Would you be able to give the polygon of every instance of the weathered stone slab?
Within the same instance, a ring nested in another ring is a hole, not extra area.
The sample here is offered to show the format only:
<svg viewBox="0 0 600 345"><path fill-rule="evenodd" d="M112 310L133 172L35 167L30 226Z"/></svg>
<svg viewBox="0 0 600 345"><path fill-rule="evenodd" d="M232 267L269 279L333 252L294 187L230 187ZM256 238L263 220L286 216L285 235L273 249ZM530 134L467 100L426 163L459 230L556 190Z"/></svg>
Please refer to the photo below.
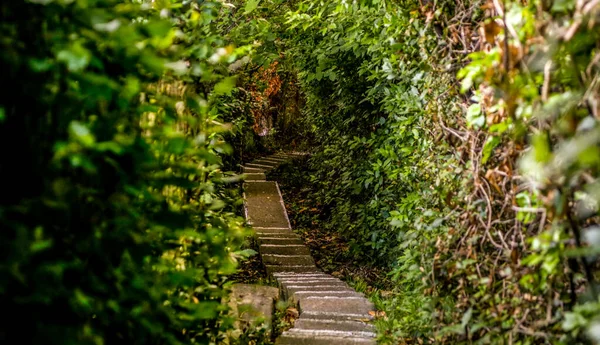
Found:
<svg viewBox="0 0 600 345"><path fill-rule="evenodd" d="M316 273L300 273L286 272L282 272L280 273L274 274L274 277L278 279L281 278L285 278L294 277L298 278L311 277L331 277L331 275L322 272Z"/></svg>
<svg viewBox="0 0 600 345"><path fill-rule="evenodd" d="M262 181L266 180L266 175L263 173L246 173L243 175L243 179L247 181L251 181L256 180Z"/></svg>
<svg viewBox="0 0 600 345"><path fill-rule="evenodd" d="M314 265L314 259L309 255L286 255L268 254L266 255L261 255L262 260L265 265L279 265L283 266L306 265Z"/></svg>
<svg viewBox="0 0 600 345"><path fill-rule="evenodd" d="M372 338L346 337L333 337L323 336L317 337L312 334L301 334L285 332L276 340L276 345L376 345L376 340Z"/></svg>
<svg viewBox="0 0 600 345"><path fill-rule="evenodd" d="M247 182L243 184L244 191L246 199L246 217L248 222L255 227L269 227L290 228L289 220L280 195L278 187L276 182L264 181L266 182Z"/></svg>
<svg viewBox="0 0 600 345"><path fill-rule="evenodd" d="M259 327L263 326L270 331L271 326L274 309L274 304L279 296L279 289L273 287L256 285L240 284L234 284L232 288L229 301L229 305L233 313L236 317L236 329L242 329Z"/></svg>
<svg viewBox="0 0 600 345"><path fill-rule="evenodd" d="M265 234L272 234L276 235L285 234L292 236L297 236L290 228L282 227L254 227L256 233Z"/></svg>
<svg viewBox="0 0 600 345"><path fill-rule="evenodd" d="M278 162L261 159L262 160L256 160L247 164L251 164L259 166L264 166L270 169L271 169L275 168L281 164L281 162Z"/></svg>
<svg viewBox="0 0 600 345"><path fill-rule="evenodd" d="M251 168L262 169L266 171L273 169L275 167L272 165L261 164L251 163L246 163L244 166L248 168Z"/></svg>
<svg viewBox="0 0 600 345"><path fill-rule="evenodd" d="M253 163L255 163L260 164L264 162L269 163L275 163L279 165L284 163L288 161L287 159L272 157L265 157L267 158L263 158L253 161Z"/></svg>
<svg viewBox="0 0 600 345"><path fill-rule="evenodd" d="M294 298L297 301L304 298L313 297L339 297L343 298L348 297L365 297L362 294L352 290L346 290L332 291L311 291L307 290L294 292L290 298Z"/></svg>
<svg viewBox="0 0 600 345"><path fill-rule="evenodd" d="M319 297L339 296L339 293L347 293L343 298L358 297L354 295L355 291L347 287L341 286L320 285L306 286L289 285L281 288L282 295L287 299L292 300L296 302L306 298Z"/></svg>
<svg viewBox="0 0 600 345"><path fill-rule="evenodd" d="M258 247L261 254L268 254L291 255L311 255L310 251L307 247L302 244L287 244L283 245L275 244L262 244Z"/></svg>
<svg viewBox="0 0 600 345"><path fill-rule="evenodd" d="M298 237L293 237L289 236L291 237L259 237L258 240L261 245L269 244L274 245L282 245L299 244L303 244L303 241Z"/></svg>
<svg viewBox="0 0 600 345"><path fill-rule="evenodd" d="M311 314L323 314L338 315L342 316L347 315L357 315L363 318L373 318L368 312L375 310L374 305L365 298L358 298L354 299L348 298L339 298L309 297L300 300L299 307L301 315L304 313Z"/></svg>
<svg viewBox="0 0 600 345"><path fill-rule="evenodd" d="M301 318L296 320L294 324L294 328L300 329L315 330L333 330L353 332L375 332L375 327L371 324L364 322L360 321L348 320L337 320L319 319Z"/></svg>
<svg viewBox="0 0 600 345"><path fill-rule="evenodd" d="M271 265L265 265L268 274L271 275L278 273L300 273L319 272L319 270L316 266L312 265L295 265L291 266Z"/></svg>
<svg viewBox="0 0 600 345"><path fill-rule="evenodd" d="M280 277L275 279L282 284L293 285L296 283L312 283L318 285L317 283L343 283L342 281L336 278L332 277L305 277L301 278L293 277Z"/></svg>
<svg viewBox="0 0 600 345"><path fill-rule="evenodd" d="M267 170L264 169L248 167L243 166L243 173L263 173Z"/></svg>
<svg viewBox="0 0 600 345"><path fill-rule="evenodd" d="M288 329L289 334L297 334L299 335L304 334L311 335L317 338L324 336L333 337L358 338L375 338L376 334L371 331L362 330L354 331L350 331L338 329L307 329L295 327L289 330Z"/></svg>
<svg viewBox="0 0 600 345"><path fill-rule="evenodd" d="M343 287L350 288L345 282L337 280L293 280L295 281L278 280L283 286L298 287L306 286L309 287L320 286Z"/></svg>

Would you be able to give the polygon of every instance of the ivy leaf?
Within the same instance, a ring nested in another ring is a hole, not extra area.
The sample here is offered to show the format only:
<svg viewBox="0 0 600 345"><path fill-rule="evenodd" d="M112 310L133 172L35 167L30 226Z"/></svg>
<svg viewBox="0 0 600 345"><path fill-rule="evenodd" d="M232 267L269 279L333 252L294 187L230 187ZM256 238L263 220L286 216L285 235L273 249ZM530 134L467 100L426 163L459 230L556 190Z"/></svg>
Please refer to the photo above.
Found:
<svg viewBox="0 0 600 345"><path fill-rule="evenodd" d="M467 125L472 128L482 128L485 122L485 118L482 113L481 109L481 105L476 103L477 104L472 104L469 108L468 107L466 121L467 119Z"/></svg>

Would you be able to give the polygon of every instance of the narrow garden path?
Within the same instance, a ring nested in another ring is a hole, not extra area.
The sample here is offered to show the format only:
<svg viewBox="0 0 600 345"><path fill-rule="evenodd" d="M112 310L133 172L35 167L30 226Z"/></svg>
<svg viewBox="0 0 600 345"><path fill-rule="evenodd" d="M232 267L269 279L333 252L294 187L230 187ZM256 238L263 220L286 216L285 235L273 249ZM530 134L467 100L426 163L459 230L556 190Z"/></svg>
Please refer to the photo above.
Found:
<svg viewBox="0 0 600 345"><path fill-rule="evenodd" d="M269 275L277 281L282 298L298 305L299 317L295 322L294 327L282 334L277 340L276 344L283 345L333 345L376 344L374 327L366 322L372 319L370 313L375 307L361 294L352 289L344 282L319 270L316 266L308 248L292 230L278 184L273 181L267 181L265 173L281 164L299 155L292 153L278 153L244 165L244 172L247 176L244 185L245 217L255 230L259 245L260 257Z"/></svg>

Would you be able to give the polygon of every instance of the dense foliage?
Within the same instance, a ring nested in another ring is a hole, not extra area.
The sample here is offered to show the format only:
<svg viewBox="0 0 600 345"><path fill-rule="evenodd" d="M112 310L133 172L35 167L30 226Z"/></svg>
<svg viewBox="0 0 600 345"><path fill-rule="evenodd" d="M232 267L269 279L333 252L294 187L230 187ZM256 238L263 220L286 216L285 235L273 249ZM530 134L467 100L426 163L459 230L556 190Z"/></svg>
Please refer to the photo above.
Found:
<svg viewBox="0 0 600 345"><path fill-rule="evenodd" d="M238 250L246 233L236 212L240 202L232 173L241 161L282 144L295 148L311 144L309 201L319 213L319 224L345 241L346 255L387 274L386 281L367 283L388 290L370 295L384 312L377 321L381 343L510 344L584 344L600 342L600 303L597 282L599 176L599 1L518 1L254 0L211 1L19 0L0 4L1 82L6 87L0 95L0 138L5 154L0 164L0 178L5 187L0 197L1 255L0 305L13 316L0 327L0 340L7 343L133 343L172 344L221 342L232 325L221 302L238 259L251 252ZM33 330L22 334L20 325Z"/></svg>
<svg viewBox="0 0 600 345"><path fill-rule="evenodd" d="M0 138L4 154L0 167L0 178L4 187L0 198L1 258L0 307L10 315L0 327L0 343L112 344L153 344L214 343L221 332L231 327L220 300L225 296L226 275L235 272L236 253L245 234L241 218L234 214L239 196L227 186L220 168L221 155L231 151L218 134L226 129L219 122L219 97L232 89L232 80L226 78L227 64L243 51L225 48L214 22L222 5L218 3L155 1L151 3L109 0L78 1L56 0L4 1L0 6L1 83L4 87L0 99Z"/></svg>

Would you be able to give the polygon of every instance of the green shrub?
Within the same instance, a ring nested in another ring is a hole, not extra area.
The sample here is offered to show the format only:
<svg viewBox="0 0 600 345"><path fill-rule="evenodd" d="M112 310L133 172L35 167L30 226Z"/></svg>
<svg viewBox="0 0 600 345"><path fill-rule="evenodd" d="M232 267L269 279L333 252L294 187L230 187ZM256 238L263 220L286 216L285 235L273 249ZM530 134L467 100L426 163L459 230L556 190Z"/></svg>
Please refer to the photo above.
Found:
<svg viewBox="0 0 600 345"><path fill-rule="evenodd" d="M230 91L229 83L223 82L220 64L207 62L213 54L222 59L235 59L236 53L218 51L218 36L211 22L218 13L219 3L184 4L174 1L151 2L104 0L20 0L0 3L0 80L4 90L0 95L0 140L4 154L0 166L0 178L4 187L0 197L0 274L0 308L10 315L0 327L0 342L35 344L173 344L214 342L220 331L232 325L222 314L221 298L225 295L226 275L235 272L236 250L244 237L243 222L234 213L239 196L226 185L220 167L221 155L231 150L219 137L225 129L216 122L218 115L214 110L219 95ZM173 98L156 87L159 78L168 83L185 82L200 86L208 92L201 97L193 92ZM179 36L191 27L190 43ZM188 109L177 116L180 99Z"/></svg>

